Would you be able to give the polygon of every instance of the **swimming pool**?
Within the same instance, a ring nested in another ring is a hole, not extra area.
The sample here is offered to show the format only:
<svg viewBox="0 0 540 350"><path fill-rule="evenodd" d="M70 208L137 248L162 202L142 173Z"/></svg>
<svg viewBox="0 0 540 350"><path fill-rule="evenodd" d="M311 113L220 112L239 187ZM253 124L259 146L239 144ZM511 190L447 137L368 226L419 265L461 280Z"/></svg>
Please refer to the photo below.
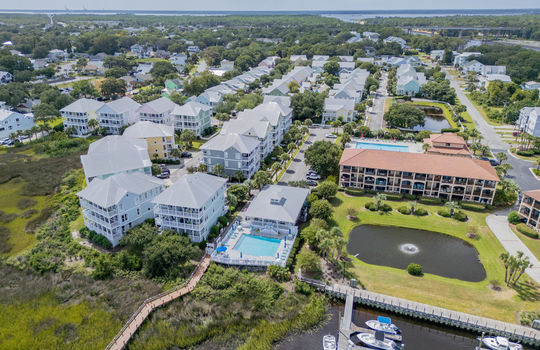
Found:
<svg viewBox="0 0 540 350"><path fill-rule="evenodd" d="M243 234L239 239L235 245L234 250L250 255L255 256L275 256L281 241L278 239L268 238L259 236Z"/></svg>
<svg viewBox="0 0 540 350"><path fill-rule="evenodd" d="M386 144L382 143L362 142L356 142L356 148L359 149L367 149L384 150L389 151L406 152L410 152L409 148L410 147L406 145Z"/></svg>

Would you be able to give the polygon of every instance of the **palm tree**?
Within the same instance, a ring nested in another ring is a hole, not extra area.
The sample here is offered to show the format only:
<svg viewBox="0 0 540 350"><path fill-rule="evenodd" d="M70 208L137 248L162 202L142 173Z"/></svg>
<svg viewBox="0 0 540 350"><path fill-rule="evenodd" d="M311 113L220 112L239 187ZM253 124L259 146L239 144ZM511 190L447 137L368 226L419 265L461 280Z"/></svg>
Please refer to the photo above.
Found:
<svg viewBox="0 0 540 350"><path fill-rule="evenodd" d="M272 175L275 176L276 176L278 171L279 172L282 168L282 165L278 162L274 162L271 167L272 170L274 174Z"/></svg>
<svg viewBox="0 0 540 350"><path fill-rule="evenodd" d="M309 128L307 126L303 126L300 128L300 132L301 131L303 135L305 135L309 133Z"/></svg>
<svg viewBox="0 0 540 350"><path fill-rule="evenodd" d="M71 136L72 135L76 135L77 133L77 131L75 127L71 126L67 128L64 131L66 134Z"/></svg>
<svg viewBox="0 0 540 350"><path fill-rule="evenodd" d="M181 157L181 153L179 149L175 147L171 150L170 155L176 158L180 158Z"/></svg>
<svg viewBox="0 0 540 350"><path fill-rule="evenodd" d="M282 153L279 157L282 162L286 163L290 158L289 154L285 153Z"/></svg>
<svg viewBox="0 0 540 350"><path fill-rule="evenodd" d="M450 212L450 216L453 217L456 210L460 208L459 204L455 201L450 201L445 203L445 207L449 208Z"/></svg>
<svg viewBox="0 0 540 350"><path fill-rule="evenodd" d="M35 125L36 126L33 126L30 130L31 134L31 138L32 137L36 136L35 137L37 140L37 134L40 130L40 127L39 127Z"/></svg>
<svg viewBox="0 0 540 350"><path fill-rule="evenodd" d="M291 142L291 143L288 144L287 147L288 152L293 152L296 148L297 147L296 144Z"/></svg>
<svg viewBox="0 0 540 350"><path fill-rule="evenodd" d="M327 230L321 229L315 233L315 238L317 243L317 247L321 253L325 256L330 249L331 248L331 244L332 242L330 238L330 234Z"/></svg>
<svg viewBox="0 0 540 350"><path fill-rule="evenodd" d="M498 166L495 167L496 170L499 174L499 178L500 176L501 180L505 178L506 177L509 170L513 169L513 167L511 164L507 163L503 163Z"/></svg>
<svg viewBox="0 0 540 350"><path fill-rule="evenodd" d="M382 201L386 200L387 198L386 194L382 193L377 193L377 196L376 194L375 198L377 205L377 210L379 210L382 203Z"/></svg>
<svg viewBox="0 0 540 350"><path fill-rule="evenodd" d="M540 170L540 158L536 158L535 163L535 164L537 168L535 169Z"/></svg>
<svg viewBox="0 0 540 350"><path fill-rule="evenodd" d="M508 283L508 271L510 264L510 256L508 252L503 252L502 254L501 252L500 258L502 261L505 268L505 280L504 278L505 283Z"/></svg>
<svg viewBox="0 0 540 350"><path fill-rule="evenodd" d="M242 171L238 170L233 174L233 179L237 180L238 182L242 182L242 181L244 178L244 173L243 175Z"/></svg>
<svg viewBox="0 0 540 350"><path fill-rule="evenodd" d="M333 259L335 251L338 250L338 254L341 254L342 245L346 244L341 242L344 240L342 231L337 227L333 227L330 231L329 233L331 238L332 243L332 254L331 256Z"/></svg>
<svg viewBox="0 0 540 350"><path fill-rule="evenodd" d="M415 201L410 201L409 203L411 210L411 214L414 214L415 211L418 205L419 204Z"/></svg>
<svg viewBox="0 0 540 350"><path fill-rule="evenodd" d="M206 173L208 169L208 166L204 163L202 163L198 165L197 170L197 171L202 173Z"/></svg>
<svg viewBox="0 0 540 350"><path fill-rule="evenodd" d="M432 146L426 143L425 142L422 146L422 150L423 149L426 154L428 151L431 147Z"/></svg>
<svg viewBox="0 0 540 350"><path fill-rule="evenodd" d="M304 121L304 125L308 127L312 126L313 124L312 120L308 118L309 119L305 119Z"/></svg>
<svg viewBox="0 0 540 350"><path fill-rule="evenodd" d="M251 190L254 186L254 181L250 179L246 179L244 182L244 184L248 187L249 191L248 190L248 195L251 196Z"/></svg>
<svg viewBox="0 0 540 350"><path fill-rule="evenodd" d="M336 133L338 133L338 129L342 124L340 120L336 120L332 122L332 126L334 129Z"/></svg>
<svg viewBox="0 0 540 350"><path fill-rule="evenodd" d="M97 119L90 119L88 122L88 126L93 132L99 125L99 123Z"/></svg>
<svg viewBox="0 0 540 350"><path fill-rule="evenodd" d="M508 159L508 155L504 152L498 152L495 156L501 164Z"/></svg>
<svg viewBox="0 0 540 350"><path fill-rule="evenodd" d="M341 144L342 148L345 148L346 144L350 142L351 140L351 136L347 133L343 133L341 139Z"/></svg>

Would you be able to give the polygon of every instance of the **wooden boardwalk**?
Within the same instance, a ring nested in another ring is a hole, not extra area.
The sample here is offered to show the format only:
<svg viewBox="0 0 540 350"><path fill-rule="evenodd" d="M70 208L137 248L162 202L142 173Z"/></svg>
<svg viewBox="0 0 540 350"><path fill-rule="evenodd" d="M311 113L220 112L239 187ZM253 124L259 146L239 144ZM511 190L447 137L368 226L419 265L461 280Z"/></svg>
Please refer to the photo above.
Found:
<svg viewBox="0 0 540 350"><path fill-rule="evenodd" d="M185 284L180 287L174 289L154 296L145 300L112 341L107 345L106 350L122 350L131 338L149 315L157 308L192 291L210 264L210 257L207 253L197 266L197 267Z"/></svg>
<svg viewBox="0 0 540 350"><path fill-rule="evenodd" d="M362 290L339 284L335 284L331 286L327 285L323 282L300 277L299 278L303 281L332 296L343 299L347 299L348 294L354 295L354 302L370 307L380 309L410 317L426 320L446 326L458 328L479 333L485 332L487 334L504 336L512 340L520 342L524 344L536 346L540 346L540 331L529 327L504 322L461 312L454 311L438 307L394 297L378 293Z"/></svg>

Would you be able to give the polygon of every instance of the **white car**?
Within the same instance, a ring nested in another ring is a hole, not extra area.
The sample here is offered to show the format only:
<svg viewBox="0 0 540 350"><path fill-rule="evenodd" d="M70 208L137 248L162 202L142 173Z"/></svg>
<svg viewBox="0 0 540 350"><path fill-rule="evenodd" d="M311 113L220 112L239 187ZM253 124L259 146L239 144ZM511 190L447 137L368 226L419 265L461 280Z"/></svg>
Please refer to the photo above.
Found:
<svg viewBox="0 0 540 350"><path fill-rule="evenodd" d="M308 174L306 177L306 179L311 180L320 180L321 178L321 176L316 174Z"/></svg>
<svg viewBox="0 0 540 350"><path fill-rule="evenodd" d="M335 139L338 137L336 135L332 134L328 134L324 137L328 138Z"/></svg>

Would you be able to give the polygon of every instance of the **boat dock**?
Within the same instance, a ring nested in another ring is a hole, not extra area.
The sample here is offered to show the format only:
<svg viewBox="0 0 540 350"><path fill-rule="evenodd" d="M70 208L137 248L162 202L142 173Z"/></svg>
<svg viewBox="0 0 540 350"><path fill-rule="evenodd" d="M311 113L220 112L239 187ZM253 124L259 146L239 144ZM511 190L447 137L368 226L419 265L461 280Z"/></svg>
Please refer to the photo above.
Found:
<svg viewBox="0 0 540 350"><path fill-rule="evenodd" d="M373 292L354 288L342 284L327 285L321 281L305 278L300 276L299 279L336 298L345 299L345 310L343 319L340 323L338 350L349 349L348 342L351 331L353 302L361 305L394 313L413 318L425 320L447 326L474 332L503 336L509 339L527 345L540 346L540 331L529 327L518 325L447 309Z"/></svg>

